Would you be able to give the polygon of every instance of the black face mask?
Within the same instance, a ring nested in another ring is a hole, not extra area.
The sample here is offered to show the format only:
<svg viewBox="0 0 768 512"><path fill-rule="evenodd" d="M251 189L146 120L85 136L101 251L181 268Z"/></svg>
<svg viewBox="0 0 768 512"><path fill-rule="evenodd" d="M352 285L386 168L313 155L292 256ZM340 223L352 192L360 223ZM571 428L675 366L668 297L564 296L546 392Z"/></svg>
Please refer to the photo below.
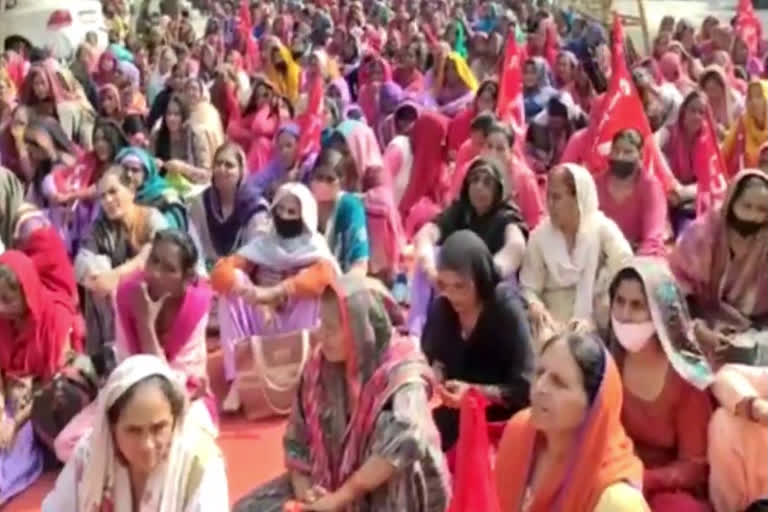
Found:
<svg viewBox="0 0 768 512"><path fill-rule="evenodd" d="M303 221L301 218L293 219L285 219L274 214L273 218L274 226L277 233L281 238L285 238L287 239L294 238L302 234L304 227Z"/></svg>
<svg viewBox="0 0 768 512"><path fill-rule="evenodd" d="M633 161L620 160L612 159L610 162L610 167L611 173L619 179L623 179L627 178L633 174L637 167L637 163Z"/></svg>
<svg viewBox="0 0 768 512"><path fill-rule="evenodd" d="M738 218L735 214L732 209L728 212L727 219L727 224L742 236L747 237L755 234L767 225L765 222L761 222L749 221Z"/></svg>

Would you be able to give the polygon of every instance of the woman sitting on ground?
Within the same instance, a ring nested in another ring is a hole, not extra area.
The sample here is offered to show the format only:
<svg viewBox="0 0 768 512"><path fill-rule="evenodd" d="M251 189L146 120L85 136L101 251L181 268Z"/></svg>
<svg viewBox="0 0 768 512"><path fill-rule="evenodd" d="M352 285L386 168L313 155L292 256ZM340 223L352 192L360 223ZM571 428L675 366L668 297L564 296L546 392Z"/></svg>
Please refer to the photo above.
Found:
<svg viewBox="0 0 768 512"><path fill-rule="evenodd" d="M118 363L137 353L155 355L167 361L179 381L184 383L191 402L190 413L200 426L217 435L217 409L208 385L207 364L206 331L211 303L211 290L199 281L196 273L198 254L193 242L185 232L164 229L156 234L144 271L138 271L122 280L115 298L116 334L115 346ZM96 409L95 402L73 419L56 439L55 448L58 459L67 462L81 437L93 426Z"/></svg>
<svg viewBox="0 0 768 512"><path fill-rule="evenodd" d="M280 512L289 500L299 501L303 510L356 510L370 512L418 512L447 510L450 490L447 471L434 424L423 412L429 409L428 367L421 354L408 341L397 338L379 296L366 289L365 280L357 276L345 276L326 289L321 298L321 326L317 333L319 346L305 366L284 440L285 455L289 473L265 485L239 501L233 509L237 512Z"/></svg>
<svg viewBox="0 0 768 512"><path fill-rule="evenodd" d="M66 286L51 286L55 282L64 283L72 279L72 269L68 264L51 260L48 265L38 264L22 252L8 249L0 257L0 373L2 385L0 391L0 506L7 504L8 500L28 487L39 477L43 470L44 452L30 420L37 391L52 380L69 361L73 353L81 349L82 335L82 321L77 311L76 299L71 288ZM39 238L42 232L38 231L32 238ZM45 406L53 409L55 404L51 403Z"/></svg>
<svg viewBox="0 0 768 512"><path fill-rule="evenodd" d="M531 234L520 274L520 285L528 303L528 312L537 343L544 341L558 324L567 324L573 321L604 325L607 321L607 294L610 277L625 260L632 256L631 247L616 224L599 211L598 195L592 176L586 168L573 164L564 164L553 168L548 181L547 196L549 215Z"/></svg>
<svg viewBox="0 0 768 512"><path fill-rule="evenodd" d="M141 508L161 512L229 511L228 485L223 457L213 437L190 418L185 386L162 358L146 354L131 356L112 372L99 397L95 422L92 430L80 444L58 477L55 486L42 503L42 512L112 510L137 510Z"/></svg>
<svg viewBox="0 0 768 512"><path fill-rule="evenodd" d="M87 328L86 351L91 354L98 353L105 345L112 344L115 338L112 298L121 278L131 274L144 266L155 232L167 227L167 222L161 213L154 208L136 205L133 198L133 191L120 166L112 166L104 174L98 184L101 212L93 224L89 235L85 238L75 259L76 280L85 288L84 310Z"/></svg>
<svg viewBox="0 0 768 512"><path fill-rule="evenodd" d="M618 272L610 287L611 307L611 326L607 340L622 376L624 391L622 422L627 433L634 441L636 452L644 464L643 491L652 509L657 512L669 511L684 512L707 511L707 428L713 410L706 389L713 381L713 374L705 356L692 335L692 322L682 293L664 261L653 258L636 258Z"/></svg>
<svg viewBox="0 0 768 512"><path fill-rule="evenodd" d="M261 231L267 230L269 221L268 205L261 200L256 190L247 184L246 156L240 146L232 142L226 142L215 152L211 185L201 194L192 199L189 208L189 233L195 241L205 268L209 271L216 261L233 253L246 244Z"/></svg>
<svg viewBox="0 0 768 512"><path fill-rule="evenodd" d="M476 388L493 403L486 413L490 421L505 420L528 404L529 385L532 376L533 356L529 327L522 304L515 289L507 284L502 284L490 251L483 240L471 231L461 230L451 235L442 246L438 260L437 279L441 293L430 310L421 340L422 348L443 384L440 388L443 406L434 410L433 414L441 434L443 450L450 450L458 438L459 416L458 410L463 394L470 388Z"/></svg>
<svg viewBox="0 0 768 512"><path fill-rule="evenodd" d="M537 360L534 379L531 386L531 407L520 412L507 423L496 458L496 485L502 512L567 512L651 512L642 495L643 464L634 453L632 442L625 433L621 421L622 399L622 382L617 367L599 339L588 335L566 332L549 340L544 344Z"/></svg>
<svg viewBox="0 0 768 512"><path fill-rule="evenodd" d="M273 227L269 231L261 233L234 254L219 261L211 272L212 287L220 294L227 295L226 301L222 301L219 320L225 375L230 383L236 379L235 348L240 341L255 335L265 336L312 328L316 325L319 295L339 272L338 266L323 237L317 230L317 205L308 189L303 184L287 183L277 190L271 209ZM241 406L235 385L223 406L225 410L236 410Z"/></svg>
<svg viewBox="0 0 768 512"><path fill-rule="evenodd" d="M480 237L493 256L495 266L502 278L514 280L523 259L528 229L516 204L508 198L501 162L492 158L478 158L472 163L465 179L460 196L436 218L420 229L414 240L418 262L412 285L411 308L409 315L409 333L419 337L434 293L433 287L437 282L437 258L440 246L454 233L463 230L470 230Z"/></svg>

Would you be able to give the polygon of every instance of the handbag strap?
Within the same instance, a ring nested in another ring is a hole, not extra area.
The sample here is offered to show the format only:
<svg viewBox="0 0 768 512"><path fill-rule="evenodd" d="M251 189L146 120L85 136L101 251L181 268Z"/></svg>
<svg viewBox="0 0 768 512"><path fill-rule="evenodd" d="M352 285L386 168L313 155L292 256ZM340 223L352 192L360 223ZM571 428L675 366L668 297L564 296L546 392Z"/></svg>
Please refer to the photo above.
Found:
<svg viewBox="0 0 768 512"><path fill-rule="evenodd" d="M262 337L258 336L251 338L251 347L254 359L262 370L261 377L267 386L272 390L280 392L287 392L292 390L298 381L309 356L309 335L308 330L304 329L301 332L302 354L300 364L295 376L291 383L286 385L281 385L274 382L269 376L268 368L265 362L262 345L263 341Z"/></svg>

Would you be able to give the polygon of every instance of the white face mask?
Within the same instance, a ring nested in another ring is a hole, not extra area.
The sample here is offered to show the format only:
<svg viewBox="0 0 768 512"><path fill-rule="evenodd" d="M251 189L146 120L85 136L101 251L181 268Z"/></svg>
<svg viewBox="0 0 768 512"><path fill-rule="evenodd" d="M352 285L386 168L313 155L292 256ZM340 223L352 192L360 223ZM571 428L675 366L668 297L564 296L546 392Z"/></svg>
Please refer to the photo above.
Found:
<svg viewBox="0 0 768 512"><path fill-rule="evenodd" d="M637 323L622 323L612 316L611 321L613 330L620 344L629 352L638 352L643 349L652 338L656 331L653 321L649 321Z"/></svg>

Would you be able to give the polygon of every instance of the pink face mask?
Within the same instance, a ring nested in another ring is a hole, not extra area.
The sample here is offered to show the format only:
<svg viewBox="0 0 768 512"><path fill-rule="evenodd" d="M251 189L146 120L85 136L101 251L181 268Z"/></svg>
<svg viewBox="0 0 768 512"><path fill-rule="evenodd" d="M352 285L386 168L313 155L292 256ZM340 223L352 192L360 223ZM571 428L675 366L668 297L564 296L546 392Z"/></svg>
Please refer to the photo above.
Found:
<svg viewBox="0 0 768 512"><path fill-rule="evenodd" d="M612 316L611 321L613 330L620 344L629 352L638 352L642 350L652 338L656 331L654 323L650 320L646 322L634 323L624 323L617 320Z"/></svg>
<svg viewBox="0 0 768 512"><path fill-rule="evenodd" d="M315 180L311 182L311 190L315 198L318 203L329 202L333 201L335 198L335 192L334 188L331 184L324 182Z"/></svg>

